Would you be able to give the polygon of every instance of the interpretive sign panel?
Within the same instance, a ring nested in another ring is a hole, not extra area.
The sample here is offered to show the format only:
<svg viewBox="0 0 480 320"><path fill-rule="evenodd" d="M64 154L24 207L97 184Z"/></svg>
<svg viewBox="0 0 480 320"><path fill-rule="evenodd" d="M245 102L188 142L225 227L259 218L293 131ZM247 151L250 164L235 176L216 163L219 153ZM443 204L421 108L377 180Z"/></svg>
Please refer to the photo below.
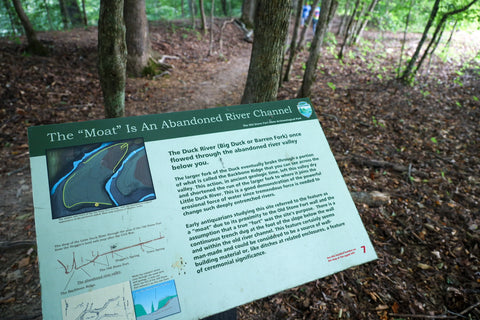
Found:
<svg viewBox="0 0 480 320"><path fill-rule="evenodd" d="M195 319L202 318L374 259L376 255L346 186L309 100L293 100L173 113L33 127L29 128L30 156L44 319L87 319L94 314L99 319Z"/></svg>

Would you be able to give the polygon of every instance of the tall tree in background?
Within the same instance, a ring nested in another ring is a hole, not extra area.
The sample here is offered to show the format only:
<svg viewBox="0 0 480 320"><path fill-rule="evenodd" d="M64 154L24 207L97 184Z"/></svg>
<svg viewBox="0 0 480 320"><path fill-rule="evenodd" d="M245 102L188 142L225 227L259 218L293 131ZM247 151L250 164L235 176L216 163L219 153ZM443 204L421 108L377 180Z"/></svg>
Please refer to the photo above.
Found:
<svg viewBox="0 0 480 320"><path fill-rule="evenodd" d="M65 5L64 0L59 0L59 6L62 19L64 29L68 29L69 27L69 22L68 15L66 10L66 6Z"/></svg>
<svg viewBox="0 0 480 320"><path fill-rule="evenodd" d="M362 35L362 34L366 27L368 23L372 19L374 10L379 1L380 0L372 0L369 5L365 12L364 12L360 18L359 24L357 24L357 27L353 34L352 41L353 44L357 44Z"/></svg>
<svg viewBox="0 0 480 320"><path fill-rule="evenodd" d="M402 65L402 62L403 56L405 49L405 45L407 37L407 34L410 22L411 14L412 10L414 7L414 0L410 0L410 2L408 8L408 13L406 17L405 24L401 48L400 52L399 63L397 70L397 78L399 78Z"/></svg>
<svg viewBox="0 0 480 320"><path fill-rule="evenodd" d="M207 27L206 16L204 6L204 0L199 0L199 4L201 17L201 27L204 34L208 33L207 32Z"/></svg>
<svg viewBox="0 0 480 320"><path fill-rule="evenodd" d="M209 53L210 57L214 52L213 48L214 36L213 32L214 24L215 1L213 0L211 0L211 9L210 16L211 20L210 21L210 30L209 49Z"/></svg>
<svg viewBox="0 0 480 320"><path fill-rule="evenodd" d="M86 7L85 0L82 0L82 15L83 23L86 27L88 24L88 20L86 11Z"/></svg>
<svg viewBox="0 0 480 320"><path fill-rule="evenodd" d="M126 42L128 55L127 58L127 74L134 76L140 76L145 68L148 64L151 55L148 24L146 12L145 0L124 0L124 18L126 30Z"/></svg>
<svg viewBox="0 0 480 320"><path fill-rule="evenodd" d="M439 42L441 36L441 32L447 20L452 16L463 12L467 10L474 4L479 0L473 0L464 6L442 14L442 16L436 27L432 37L417 65L413 72L413 77L421 67L424 61L429 54L432 55L436 47L434 44ZM433 49L431 49L432 47L433 45Z"/></svg>
<svg viewBox="0 0 480 320"><path fill-rule="evenodd" d="M250 103L276 100L282 65L283 60L284 46L288 30L291 0L259 0L255 16L255 32L250 63L245 90L242 99L242 103Z"/></svg>
<svg viewBox="0 0 480 320"><path fill-rule="evenodd" d="M295 18L295 22L289 52L289 57L284 76L283 81L289 81L290 72L296 53L296 44L298 31L302 14L303 6L303 1L301 0L297 0L297 8Z"/></svg>
<svg viewBox="0 0 480 320"><path fill-rule="evenodd" d="M12 0L15 10L18 16L25 31L28 43L27 47L27 51L34 54L41 55L45 55L48 53L47 50L38 39L35 31L28 17L25 13L21 4L20 0Z"/></svg>
<svg viewBox="0 0 480 320"><path fill-rule="evenodd" d="M16 35L18 30L19 32L22 27L20 22L18 19L18 15L16 15L14 11L16 9L12 9L10 4L10 0L3 0L3 3L9 17L9 19L12 31Z"/></svg>
<svg viewBox="0 0 480 320"><path fill-rule="evenodd" d="M242 12L240 20L244 23L246 27L250 29L254 26L255 21L255 10L256 12L257 5L260 0L243 0L242 8Z"/></svg>
<svg viewBox="0 0 480 320"><path fill-rule="evenodd" d="M439 8L440 0L436 0L433 6L428 20L421 38L414 53L400 79L405 82L409 82L412 78L414 66L420 54L421 49L423 45L427 38L428 33L437 15Z"/></svg>
<svg viewBox="0 0 480 320"><path fill-rule="evenodd" d="M43 0L43 4L46 12L47 18L49 24L50 30L52 30L54 29L52 20L49 7L47 1L45 0Z"/></svg>
<svg viewBox="0 0 480 320"><path fill-rule="evenodd" d="M196 27L196 11L195 4L193 0L188 0L188 3L191 16L192 22L192 29L195 29Z"/></svg>
<svg viewBox="0 0 480 320"><path fill-rule="evenodd" d="M350 39L356 24L358 20L359 11L361 6L361 0L356 0L355 3L354 8L351 15L350 16L348 21L347 26L344 32L344 39L339 52L338 57L341 61L343 58L344 50L347 45L349 45Z"/></svg>
<svg viewBox="0 0 480 320"><path fill-rule="evenodd" d="M307 62L302 84L300 89L298 93L298 98L309 97L311 93L311 88L315 80L317 65L320 54L321 47L326 32L338 6L338 0L322 0L321 10L318 25L315 32L314 38L311 45L309 57Z"/></svg>
<svg viewBox="0 0 480 320"><path fill-rule="evenodd" d="M348 13L350 10L350 6L351 2L347 0L348 1L345 1L344 13L343 14L340 21L337 32L337 36L341 36L344 35L346 25L347 25L349 15Z"/></svg>
<svg viewBox="0 0 480 320"><path fill-rule="evenodd" d="M98 25L98 45L99 67L99 76L104 98L105 114L107 118L120 117L124 115L125 109L126 60L127 55L124 19L124 0L101 0Z"/></svg>
<svg viewBox="0 0 480 320"><path fill-rule="evenodd" d="M229 16L231 12L231 1L223 0L221 0L221 5L223 13L225 16Z"/></svg>
<svg viewBox="0 0 480 320"><path fill-rule="evenodd" d="M181 14L182 18L185 16L184 7L184 0L181 0L180 5L181 10Z"/></svg>
<svg viewBox="0 0 480 320"><path fill-rule="evenodd" d="M59 0L60 10L62 15L62 19L64 24L64 28L66 29L70 26L74 28L84 25L84 22L82 18L82 14L78 5L77 0Z"/></svg>

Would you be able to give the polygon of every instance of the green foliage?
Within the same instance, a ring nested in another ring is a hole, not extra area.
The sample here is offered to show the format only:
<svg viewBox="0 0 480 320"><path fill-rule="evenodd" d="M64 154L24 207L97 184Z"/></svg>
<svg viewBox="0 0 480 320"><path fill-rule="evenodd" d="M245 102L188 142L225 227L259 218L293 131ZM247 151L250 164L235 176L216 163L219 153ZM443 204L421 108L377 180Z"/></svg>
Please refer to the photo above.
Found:
<svg viewBox="0 0 480 320"><path fill-rule="evenodd" d="M430 95L430 92L428 91L421 91L421 92L424 98L425 97L426 97Z"/></svg>
<svg viewBox="0 0 480 320"><path fill-rule="evenodd" d="M410 1L395 1L381 0L377 5L371 19L371 23L377 28L381 30L402 31L405 25L405 20L410 9ZM434 0L419 1L414 1L409 23L409 31L422 33L433 6ZM456 15L455 18L459 23L458 27L462 30L477 30L480 23L479 12L480 4L476 3L470 9L463 13ZM452 0L448 1L442 1L436 23L441 18L442 14L462 7L469 3L469 0ZM450 31L453 25L449 25L446 31Z"/></svg>
<svg viewBox="0 0 480 320"><path fill-rule="evenodd" d="M334 92L336 89L335 83L334 85L332 82L328 82L327 84Z"/></svg>
<svg viewBox="0 0 480 320"><path fill-rule="evenodd" d="M372 116L372 121L375 127L378 127L379 126L384 128L385 126L385 125L382 121L378 121L375 116Z"/></svg>
<svg viewBox="0 0 480 320"><path fill-rule="evenodd" d="M152 78L166 72L170 69L170 66L166 64L157 63L154 59L150 59L147 65L142 71L142 76ZM147 91L149 87L145 87L145 91Z"/></svg>
<svg viewBox="0 0 480 320"><path fill-rule="evenodd" d="M409 9L410 1L398 0L391 1L385 0L380 0L372 15L368 17L369 25L383 30L398 31L403 30ZM49 30L60 30L64 28L58 0L22 0L22 4L35 29L40 31ZM183 9L181 6L182 2L178 0L146 0L147 17L150 21L184 19L190 17L190 11L188 7L188 1L183 1ZM434 0L426 0L424 1L414 1L414 6L410 20L409 30L415 32L422 32L431 10ZM476 3L469 10L455 16L460 30L476 30L480 25L480 4ZM23 33L23 29L13 30L5 4L0 4L0 37L19 32ZM89 25L96 25L98 20L99 0L85 0L86 13ZM444 13L465 5L470 0L451 0L442 3L439 13ZM240 16L243 0L231 0L227 9L227 16ZM216 17L226 16L219 0L216 0L214 9ZM325 40L326 46L337 45L333 33L327 33ZM345 4L346 0L342 0L339 5L337 11L339 15L350 14L345 11ZM211 1L204 1L205 10L209 15L211 8ZM450 31L452 26L448 24L446 32ZM77 0L79 5L81 10L81 1ZM199 9L195 14L199 16ZM13 11L13 6L9 9Z"/></svg>
<svg viewBox="0 0 480 320"><path fill-rule="evenodd" d="M39 31L54 30L63 30L64 28L59 2L58 0L21 0L25 12L29 18L35 30ZM188 17L190 13L188 6L188 1L184 1L184 9L181 8L181 1L177 0L146 0L146 5L147 17L150 21L182 19ZM17 27L12 27L8 12L3 1L0 5L0 37L24 32L19 23ZM98 21L99 11L99 0L85 0L85 9L88 21L88 25L96 25ZM230 6L227 8L229 16L240 16L243 0L230 0ZM220 1L216 1L215 6L215 17L225 16ZM211 8L211 1L205 1L205 10L209 15ZM11 0L6 0L10 5L10 10L11 16L16 17ZM82 4L81 0L77 0L80 10L82 10ZM199 10L195 14L200 15Z"/></svg>
<svg viewBox="0 0 480 320"><path fill-rule="evenodd" d="M47 30L60 30L64 28L58 0L22 0L22 4L35 29L40 31ZM409 8L410 1L398 0L391 1L381 0L369 18L369 24L383 30L399 31L403 29ZM187 1L183 2L183 9L179 0L146 0L147 18L152 21L161 20L171 20L190 17L190 12ZM427 0L423 1L415 1L410 21L410 31L417 32L422 32L431 10L434 0ZM459 28L463 30L476 30L480 25L480 4L476 3L471 9L455 16ZM3 2L0 6L0 36L22 32L24 30L12 30L8 12ZM85 0L85 7L89 25L96 25L98 20L99 0ZM469 0L453 0L441 3L440 13L444 13L465 5ZM227 9L227 16L240 16L243 0L231 0L230 5ZM226 16L219 0L216 0L214 10L217 17ZM342 0L339 5L337 11L339 15L350 14L345 11L345 4L346 0ZM328 33L324 42L328 45L336 44L334 34ZM211 1L205 1L205 11L210 14L211 6ZM77 1L81 9L81 0ZM451 30L451 26L447 26L447 31ZM199 9L195 14L199 16Z"/></svg>
<svg viewBox="0 0 480 320"><path fill-rule="evenodd" d="M10 35L9 40L17 44L18 45L22 43L20 37L16 36L11 36Z"/></svg>
<svg viewBox="0 0 480 320"><path fill-rule="evenodd" d="M336 46L337 44L337 40L334 33L331 32L327 32L324 39L324 44L328 46Z"/></svg>
<svg viewBox="0 0 480 320"><path fill-rule="evenodd" d="M147 19L151 21L164 20L171 20L177 18L181 13L181 7L176 8L170 5L163 5L167 1L162 1L146 0L147 15Z"/></svg>

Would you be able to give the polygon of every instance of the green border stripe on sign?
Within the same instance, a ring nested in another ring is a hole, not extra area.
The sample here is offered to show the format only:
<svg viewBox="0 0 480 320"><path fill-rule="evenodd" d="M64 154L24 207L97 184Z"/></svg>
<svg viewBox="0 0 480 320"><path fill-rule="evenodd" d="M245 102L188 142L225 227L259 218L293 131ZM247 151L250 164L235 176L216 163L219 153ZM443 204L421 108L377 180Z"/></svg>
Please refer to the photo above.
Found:
<svg viewBox="0 0 480 320"><path fill-rule="evenodd" d="M234 130L245 129L291 122L317 119L312 106L310 113L302 114L300 106L311 106L310 99L298 99L270 102L179 112L121 118L97 120L64 124L58 124L32 127L28 128L29 145L31 157L44 155L48 149L134 138L143 138L145 142Z"/></svg>

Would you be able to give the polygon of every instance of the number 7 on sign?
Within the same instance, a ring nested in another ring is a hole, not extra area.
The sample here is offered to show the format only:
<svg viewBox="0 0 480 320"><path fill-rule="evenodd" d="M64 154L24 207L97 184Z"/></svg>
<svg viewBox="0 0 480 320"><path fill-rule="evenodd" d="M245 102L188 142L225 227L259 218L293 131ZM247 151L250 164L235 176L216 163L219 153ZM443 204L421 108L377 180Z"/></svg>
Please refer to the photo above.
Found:
<svg viewBox="0 0 480 320"><path fill-rule="evenodd" d="M366 246L361 246L362 249L363 247L363 253L366 253Z"/></svg>

